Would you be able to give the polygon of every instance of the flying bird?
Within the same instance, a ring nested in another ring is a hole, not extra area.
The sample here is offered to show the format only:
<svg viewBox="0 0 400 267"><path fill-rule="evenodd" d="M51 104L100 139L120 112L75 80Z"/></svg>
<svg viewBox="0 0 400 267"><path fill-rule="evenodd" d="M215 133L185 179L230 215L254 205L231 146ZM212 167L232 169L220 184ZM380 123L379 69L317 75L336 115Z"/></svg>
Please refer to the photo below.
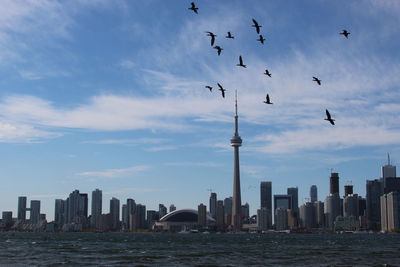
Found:
<svg viewBox="0 0 400 267"><path fill-rule="evenodd" d="M266 69L264 74L270 77L271 77L271 74L268 69Z"/></svg>
<svg viewBox="0 0 400 267"><path fill-rule="evenodd" d="M268 93L266 96L266 101L262 101L266 104L272 104L274 103L270 102L270 98Z"/></svg>
<svg viewBox="0 0 400 267"><path fill-rule="evenodd" d="M211 93L213 88L212 87L207 85L207 86L204 87L210 90Z"/></svg>
<svg viewBox="0 0 400 267"><path fill-rule="evenodd" d="M215 45L214 44L216 35L211 32L206 32L207 34L207 36L211 36L211 46Z"/></svg>
<svg viewBox="0 0 400 267"><path fill-rule="evenodd" d="M344 29L343 31L344 32L338 33L343 35L347 38L349 37L347 36L351 33L349 32L348 31Z"/></svg>
<svg viewBox="0 0 400 267"><path fill-rule="evenodd" d="M231 35L231 32L227 32L227 34L226 38L233 39L234 39L234 36Z"/></svg>
<svg viewBox="0 0 400 267"><path fill-rule="evenodd" d="M336 120L332 119L330 114L328 110L326 108L326 112L327 118L323 119L328 121L333 125L335 125L334 121Z"/></svg>
<svg viewBox="0 0 400 267"><path fill-rule="evenodd" d="M223 88L221 84L217 83L218 86L220 91L221 91L223 99L225 96L225 91L227 91Z"/></svg>
<svg viewBox="0 0 400 267"><path fill-rule="evenodd" d="M259 39L256 40L261 42L261 44L264 44L264 41L267 39L263 38L262 34L261 36L260 34Z"/></svg>
<svg viewBox="0 0 400 267"><path fill-rule="evenodd" d="M217 49L218 55L219 57L223 49L219 46L218 45L213 48Z"/></svg>
<svg viewBox="0 0 400 267"><path fill-rule="evenodd" d="M313 76L313 81L317 82L319 86L320 84L321 86L321 80Z"/></svg>
<svg viewBox="0 0 400 267"><path fill-rule="evenodd" d="M254 24L255 25L251 25L256 28L256 31L258 35L260 33L260 29L262 26L258 24L258 22L254 19L252 19L252 20Z"/></svg>
<svg viewBox="0 0 400 267"><path fill-rule="evenodd" d="M239 56L239 64L236 65L239 66L246 68L247 66L243 64L243 61L241 56Z"/></svg>
<svg viewBox="0 0 400 267"><path fill-rule="evenodd" d="M191 4L191 7L187 9L192 10L196 13L197 15L198 13L197 9L198 11L198 9L195 5L193 1Z"/></svg>

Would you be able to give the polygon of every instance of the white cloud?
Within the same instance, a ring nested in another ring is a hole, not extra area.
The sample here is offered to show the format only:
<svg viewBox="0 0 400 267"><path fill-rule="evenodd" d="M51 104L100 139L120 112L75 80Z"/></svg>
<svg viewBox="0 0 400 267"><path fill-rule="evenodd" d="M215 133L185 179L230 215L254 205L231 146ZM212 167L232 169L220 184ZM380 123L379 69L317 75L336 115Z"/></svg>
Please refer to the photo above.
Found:
<svg viewBox="0 0 400 267"><path fill-rule="evenodd" d="M126 168L118 169L110 169L102 171L88 171L75 174L78 176L96 177L105 178L116 178L124 176L131 175L132 173L144 171L148 170L151 167L144 165L137 165L139 166L134 166Z"/></svg>

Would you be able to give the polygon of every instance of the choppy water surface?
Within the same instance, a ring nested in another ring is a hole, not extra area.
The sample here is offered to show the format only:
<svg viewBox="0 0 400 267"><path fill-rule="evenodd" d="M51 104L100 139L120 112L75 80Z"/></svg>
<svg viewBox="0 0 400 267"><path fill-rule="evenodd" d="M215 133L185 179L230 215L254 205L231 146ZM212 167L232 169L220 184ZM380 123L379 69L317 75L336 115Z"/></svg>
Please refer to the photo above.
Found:
<svg viewBox="0 0 400 267"><path fill-rule="evenodd" d="M158 234L149 233L143 234L125 233L0 233L0 265L50 265L54 266L65 265L85 265L154 266L268 266L275 265L290 266L400 266L400 235L366 234L345 234L341 235L331 234L224 234Z"/></svg>

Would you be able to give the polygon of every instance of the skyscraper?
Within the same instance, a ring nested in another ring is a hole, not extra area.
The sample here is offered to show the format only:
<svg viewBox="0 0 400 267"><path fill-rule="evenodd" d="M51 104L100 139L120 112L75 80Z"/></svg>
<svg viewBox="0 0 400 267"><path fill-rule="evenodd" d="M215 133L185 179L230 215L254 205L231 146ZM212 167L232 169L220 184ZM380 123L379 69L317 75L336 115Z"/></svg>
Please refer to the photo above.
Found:
<svg viewBox="0 0 400 267"><path fill-rule="evenodd" d="M114 230L119 230L120 226L120 203L119 199L113 197L110 201L110 206L111 224L111 228Z"/></svg>
<svg viewBox="0 0 400 267"><path fill-rule="evenodd" d="M296 215L298 216L299 207L298 206L298 189L297 187L293 187L291 188L287 188L287 194L292 196L292 198L291 209L294 210Z"/></svg>
<svg viewBox="0 0 400 267"><path fill-rule="evenodd" d="M167 214L167 209L163 204L159 204L159 215L160 219Z"/></svg>
<svg viewBox="0 0 400 267"><path fill-rule="evenodd" d="M231 139L231 144L234 148L234 177L233 186L232 221L232 229L236 231L240 230L242 226L241 207L241 198L240 181L239 158L239 148L242 144L242 140L238 133L238 122L237 101L237 97L236 95L235 104L235 131L234 135Z"/></svg>
<svg viewBox="0 0 400 267"><path fill-rule="evenodd" d="M390 156L388 152L388 163L382 167L382 178L384 179L394 177L396 177L396 166L391 165L390 162Z"/></svg>
<svg viewBox="0 0 400 267"><path fill-rule="evenodd" d="M315 203L313 202L318 201L318 194L317 187L316 185L312 185L310 188L310 202Z"/></svg>
<svg viewBox="0 0 400 267"><path fill-rule="evenodd" d="M32 224L36 224L39 223L40 219L40 200L31 200L30 205L30 221Z"/></svg>
<svg viewBox="0 0 400 267"><path fill-rule="evenodd" d="M27 200L26 196L21 196L19 197L18 198L18 210L17 215L18 220L26 221L26 204Z"/></svg>
<svg viewBox="0 0 400 267"><path fill-rule="evenodd" d="M330 194L332 194L332 195L336 193L339 193L339 177L338 173L331 173L330 180Z"/></svg>
<svg viewBox="0 0 400 267"><path fill-rule="evenodd" d="M382 179L377 179L373 180L366 180L366 208L367 224L367 228L373 230L380 230L381 216L381 211L380 198L383 194L383 188Z"/></svg>
<svg viewBox="0 0 400 267"><path fill-rule="evenodd" d="M202 204L198 205L198 225L201 226L206 226L206 216L207 212L206 211L206 207L205 205L201 203Z"/></svg>
<svg viewBox="0 0 400 267"><path fill-rule="evenodd" d="M76 217L85 218L87 218L88 208L88 199L87 194L81 194L80 195L79 190L74 190L69 196L67 199L67 223L70 223L74 221Z"/></svg>
<svg viewBox="0 0 400 267"><path fill-rule="evenodd" d="M136 208L137 206L134 199L128 198L127 201L127 205L126 203L127 209L127 215L124 222L126 229L131 229L130 224L130 217L135 215L134 214L136 213Z"/></svg>
<svg viewBox="0 0 400 267"><path fill-rule="evenodd" d="M218 200L217 203L216 220L216 225L218 230L222 230L224 227L224 205L222 200Z"/></svg>
<svg viewBox="0 0 400 267"><path fill-rule="evenodd" d="M340 216L341 212L340 205L340 197L338 193L334 193L336 194L330 194L330 195L326 197L325 202L325 212L324 210L326 221L326 225L329 229L333 229L334 225L334 222L337 216Z"/></svg>
<svg viewBox="0 0 400 267"><path fill-rule="evenodd" d="M91 214L91 223L92 227L94 227L98 228L100 223L100 219L102 212L102 191L98 189L97 189L93 191L92 192Z"/></svg>
<svg viewBox="0 0 400 267"><path fill-rule="evenodd" d="M61 228L65 221L65 209L66 201L61 199L56 199L55 202L55 213L54 220L58 227Z"/></svg>
<svg viewBox="0 0 400 267"><path fill-rule="evenodd" d="M344 195L345 197L349 195L352 195L353 193L353 185L345 185L344 188Z"/></svg>
<svg viewBox="0 0 400 267"><path fill-rule="evenodd" d="M269 229L272 227L272 182L268 181L262 181L260 185L260 196L261 208L260 213L263 218L260 222L262 224L258 226L264 230Z"/></svg>
<svg viewBox="0 0 400 267"><path fill-rule="evenodd" d="M172 212L176 210L176 206L173 204L171 204L169 208L169 212Z"/></svg>
<svg viewBox="0 0 400 267"><path fill-rule="evenodd" d="M216 219L216 212L217 198L217 194L213 192L212 192L210 196L209 204L210 206L210 213L213 218Z"/></svg>

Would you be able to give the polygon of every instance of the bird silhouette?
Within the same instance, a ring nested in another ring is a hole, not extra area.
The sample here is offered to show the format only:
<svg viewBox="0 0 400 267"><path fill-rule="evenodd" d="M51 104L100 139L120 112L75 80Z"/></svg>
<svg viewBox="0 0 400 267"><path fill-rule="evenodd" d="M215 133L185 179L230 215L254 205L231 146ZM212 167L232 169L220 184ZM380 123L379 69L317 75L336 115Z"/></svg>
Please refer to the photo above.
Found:
<svg viewBox="0 0 400 267"><path fill-rule="evenodd" d="M264 74L270 77L271 77L271 73L267 70L269 69L266 69Z"/></svg>
<svg viewBox="0 0 400 267"><path fill-rule="evenodd" d="M266 96L266 101L262 101L266 104L272 104L274 103L270 102L270 98L268 93Z"/></svg>
<svg viewBox="0 0 400 267"><path fill-rule="evenodd" d="M227 34L226 38L234 39L234 36L231 35L231 32L227 32Z"/></svg>
<svg viewBox="0 0 400 267"><path fill-rule="evenodd" d="M347 36L351 33L349 32L348 31L344 29L343 31L344 32L338 33L343 35L347 38L349 37Z"/></svg>
<svg viewBox="0 0 400 267"><path fill-rule="evenodd" d="M204 87L210 90L211 93L213 88L212 87L207 85L207 86Z"/></svg>
<svg viewBox="0 0 400 267"><path fill-rule="evenodd" d="M247 66L243 64L243 61L241 56L239 56L239 64L236 65L239 66L246 68Z"/></svg>
<svg viewBox="0 0 400 267"><path fill-rule="evenodd" d="M256 31L258 35L260 33L260 29L262 26L258 24L258 22L253 18L252 20L254 24L255 25L251 25L256 28Z"/></svg>
<svg viewBox="0 0 400 267"><path fill-rule="evenodd" d="M217 83L218 86L220 91L221 91L223 99L225 96L225 91L227 91L223 88L221 84Z"/></svg>
<svg viewBox="0 0 400 267"><path fill-rule="evenodd" d="M313 76L313 81L317 82L320 86L321 84L321 80Z"/></svg>
<svg viewBox="0 0 400 267"><path fill-rule="evenodd" d="M328 110L326 108L326 114L327 118L323 119L328 121L333 125L335 125L334 121L336 120L332 119L330 114Z"/></svg>
<svg viewBox="0 0 400 267"><path fill-rule="evenodd" d="M209 32L205 32L207 33L207 36L211 36L211 46L215 45L214 44L216 35L211 32L207 31Z"/></svg>
<svg viewBox="0 0 400 267"><path fill-rule="evenodd" d="M217 49L218 55L218 57L221 53L223 49L219 46L218 45L213 48Z"/></svg>
<svg viewBox="0 0 400 267"><path fill-rule="evenodd" d="M192 10L194 11L194 13L198 14L198 10L197 12L198 9L195 5L193 1L191 4L191 7L187 9Z"/></svg>
<svg viewBox="0 0 400 267"><path fill-rule="evenodd" d="M259 39L256 40L261 42L261 44L264 44L264 41L267 39L263 38L262 34L261 36L260 34Z"/></svg>

